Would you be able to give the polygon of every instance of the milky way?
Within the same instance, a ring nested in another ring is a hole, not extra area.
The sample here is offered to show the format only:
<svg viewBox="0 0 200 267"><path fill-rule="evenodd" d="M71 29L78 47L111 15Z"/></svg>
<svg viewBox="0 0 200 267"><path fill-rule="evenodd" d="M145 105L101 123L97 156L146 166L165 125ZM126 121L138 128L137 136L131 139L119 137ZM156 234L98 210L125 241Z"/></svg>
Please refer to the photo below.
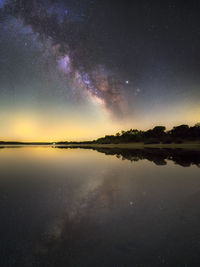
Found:
<svg viewBox="0 0 200 267"><path fill-rule="evenodd" d="M200 78L200 22L199 18L200 2L196 0L188 1L168 0L170 1L126 0L122 1L108 0L0 0L0 70L1 88L0 95L1 107L7 100L8 104L4 109L9 111L16 104L16 111L22 105L26 104L31 112L37 112L37 105L45 110L52 109L60 116L64 114L74 118L76 111L86 124L94 119L97 123L108 121L116 130L115 123L122 126L119 128L134 127L151 127L157 124L168 124L170 128L177 123L185 123L192 124L199 121ZM16 25L19 30L14 34ZM47 118L53 117L50 113Z"/></svg>
<svg viewBox="0 0 200 267"><path fill-rule="evenodd" d="M84 10L77 0L78 7L74 10L70 7L70 1L65 3L61 2L32 0L31 1L19 0L1 1L1 17L8 17L10 15L23 20L24 25L30 25L34 34L39 34L39 38L42 43L49 41L51 44L51 53L55 58L58 69L65 74L66 78L71 82L72 90L81 89L86 97L85 91L89 99L90 99L104 108L116 117L121 118L127 111L127 106L125 103L125 99L123 96L123 84L112 70L108 70L105 66L93 60L88 52L87 45L87 38L85 31L85 21Z"/></svg>

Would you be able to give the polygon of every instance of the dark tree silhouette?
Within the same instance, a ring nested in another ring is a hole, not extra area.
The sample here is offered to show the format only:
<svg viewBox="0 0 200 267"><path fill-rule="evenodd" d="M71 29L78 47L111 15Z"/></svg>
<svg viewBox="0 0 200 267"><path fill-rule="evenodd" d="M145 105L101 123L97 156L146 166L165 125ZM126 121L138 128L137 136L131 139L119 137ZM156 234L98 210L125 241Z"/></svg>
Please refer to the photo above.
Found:
<svg viewBox="0 0 200 267"><path fill-rule="evenodd" d="M114 143L125 143L136 142L153 143L181 143L185 141L199 140L200 142L200 123L199 123L194 126L190 127L187 125L182 125L176 126L171 130L166 132L166 127L164 126L156 126L152 129L150 129L146 131L140 131L136 129L131 129L127 131L122 130L121 133L117 133L116 135L108 135L102 138L96 139L95 143L105 144Z"/></svg>

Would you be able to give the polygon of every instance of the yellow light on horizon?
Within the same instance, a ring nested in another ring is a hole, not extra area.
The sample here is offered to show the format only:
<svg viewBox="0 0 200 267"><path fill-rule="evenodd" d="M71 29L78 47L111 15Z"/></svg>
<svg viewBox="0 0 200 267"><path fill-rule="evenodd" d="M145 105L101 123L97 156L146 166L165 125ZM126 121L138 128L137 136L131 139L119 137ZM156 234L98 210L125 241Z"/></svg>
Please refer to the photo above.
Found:
<svg viewBox="0 0 200 267"><path fill-rule="evenodd" d="M96 121L88 119L88 117L83 117L75 114L73 117L69 114L57 114L51 113L45 114L39 114L23 110L19 112L11 112L6 114L2 121L2 125L3 125L1 133L0 140L7 141L15 141L38 142L45 142L68 141L78 141L93 140L97 138L101 137L107 134L113 134L123 129L119 122L114 120L110 121L110 117L103 113L101 113Z"/></svg>
<svg viewBox="0 0 200 267"><path fill-rule="evenodd" d="M31 118L19 118L18 120L17 118L13 125L13 129L15 134L16 135L23 138L25 135L28 138L34 136L34 134L38 131L38 127L36 122Z"/></svg>

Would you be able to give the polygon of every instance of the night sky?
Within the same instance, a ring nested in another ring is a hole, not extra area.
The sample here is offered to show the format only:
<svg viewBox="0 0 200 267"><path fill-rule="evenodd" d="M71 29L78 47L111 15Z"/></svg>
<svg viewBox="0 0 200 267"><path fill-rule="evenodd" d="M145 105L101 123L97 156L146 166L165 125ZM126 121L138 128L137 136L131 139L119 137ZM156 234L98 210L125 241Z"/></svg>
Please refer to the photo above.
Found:
<svg viewBox="0 0 200 267"><path fill-rule="evenodd" d="M57 140L82 140L91 139L131 128L147 129L157 125L164 125L169 128L182 123L192 125L200 121L200 1L145 1L77 0L0 0L0 140L9 140L42 141Z"/></svg>

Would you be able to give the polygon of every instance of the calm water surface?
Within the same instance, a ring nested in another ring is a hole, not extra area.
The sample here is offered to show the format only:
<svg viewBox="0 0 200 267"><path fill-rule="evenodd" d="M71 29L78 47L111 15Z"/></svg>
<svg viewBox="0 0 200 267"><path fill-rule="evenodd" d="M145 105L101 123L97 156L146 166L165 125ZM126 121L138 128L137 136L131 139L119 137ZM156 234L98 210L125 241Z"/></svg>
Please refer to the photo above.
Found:
<svg viewBox="0 0 200 267"><path fill-rule="evenodd" d="M195 152L191 154L181 151L162 151L158 150L138 151L67 149L44 147L26 147L22 148L0 148L0 267L12 267L18 266L37 267L55 266L90 267L174 266L191 267L200 265L200 169L198 168L200 160L199 154Z"/></svg>

